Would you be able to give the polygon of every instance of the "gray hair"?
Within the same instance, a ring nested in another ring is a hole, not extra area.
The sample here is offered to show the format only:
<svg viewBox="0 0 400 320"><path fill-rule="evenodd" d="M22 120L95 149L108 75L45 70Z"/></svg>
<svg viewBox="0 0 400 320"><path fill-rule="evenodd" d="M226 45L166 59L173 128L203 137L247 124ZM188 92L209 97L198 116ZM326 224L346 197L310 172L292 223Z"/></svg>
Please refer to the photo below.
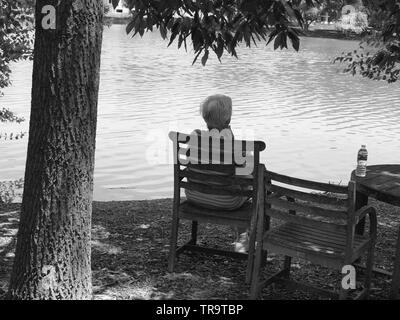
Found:
<svg viewBox="0 0 400 320"><path fill-rule="evenodd" d="M217 129L221 130L228 127L231 120L232 112L232 99L225 95L218 94L207 97L200 106L200 112L207 125L209 129Z"/></svg>

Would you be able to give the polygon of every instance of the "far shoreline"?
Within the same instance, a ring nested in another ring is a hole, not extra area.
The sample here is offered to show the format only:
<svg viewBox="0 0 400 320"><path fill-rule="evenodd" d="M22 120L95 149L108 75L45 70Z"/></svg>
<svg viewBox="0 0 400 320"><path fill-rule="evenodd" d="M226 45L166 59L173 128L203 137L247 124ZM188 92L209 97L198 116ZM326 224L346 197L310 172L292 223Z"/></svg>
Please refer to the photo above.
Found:
<svg viewBox="0 0 400 320"><path fill-rule="evenodd" d="M321 38L329 39L346 40L351 40L356 41L361 40L362 36L352 31L345 33L338 30L328 29L317 28L306 31L299 28L295 28L300 32L300 37ZM130 18L124 17L125 18L113 17L105 17L105 22L111 25L115 24L120 25L126 25L130 22Z"/></svg>
<svg viewBox="0 0 400 320"><path fill-rule="evenodd" d="M349 40L358 41L362 39L362 35L354 32L343 33L343 32L337 30L315 29L314 30L302 31L300 36L316 38L334 39L339 40Z"/></svg>

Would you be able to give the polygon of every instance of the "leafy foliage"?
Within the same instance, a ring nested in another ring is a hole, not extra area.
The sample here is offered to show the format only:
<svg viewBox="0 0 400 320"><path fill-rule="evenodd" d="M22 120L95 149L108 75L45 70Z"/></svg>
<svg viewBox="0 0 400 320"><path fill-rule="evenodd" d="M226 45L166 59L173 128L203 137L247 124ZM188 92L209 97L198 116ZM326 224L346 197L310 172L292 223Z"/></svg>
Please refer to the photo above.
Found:
<svg viewBox="0 0 400 320"><path fill-rule="evenodd" d="M400 73L400 0L368 0L363 2L369 11L372 29L366 31L363 39L360 43L359 49L349 53L344 53L334 61L348 64L344 71L354 75L359 74L365 77L376 80L384 80L390 83L398 81Z"/></svg>
<svg viewBox="0 0 400 320"><path fill-rule="evenodd" d="M302 14L304 22L303 25L304 30L308 30L311 24L319 19L321 14L321 10L320 8L313 5L310 7L307 3L306 1L302 1L299 7L300 11Z"/></svg>
<svg viewBox="0 0 400 320"><path fill-rule="evenodd" d="M332 20L337 21L340 17L342 8L347 4L349 4L349 1L343 0L326 0L324 1L323 2L323 7L321 11L322 16L323 15L328 14L328 15L331 19Z"/></svg>
<svg viewBox="0 0 400 320"><path fill-rule="evenodd" d="M22 59L29 59L32 55L33 33L33 17L32 13L33 7L33 0L2 0L0 4L0 90L10 84L9 77L11 71L9 67L9 63L18 61Z"/></svg>
<svg viewBox="0 0 400 320"><path fill-rule="evenodd" d="M11 70L9 66L10 62L15 62L26 59L30 59L32 57L33 35L33 0L2 0L0 3L0 96L3 94L1 90L10 85L10 76ZM15 121L20 122L24 119L16 117L11 111L4 108L0 109L0 122L9 121Z"/></svg>
<svg viewBox="0 0 400 320"><path fill-rule="evenodd" d="M247 47L255 45L263 39L269 43L274 42L274 49L288 48L288 39L295 50L299 50L300 43L299 38L299 32L294 26L303 24L303 18L298 7L299 1L273 0L200 0L196 1L188 0L127 0L128 4L133 13L132 18L126 29L128 34L143 36L146 31L152 31L158 29L163 39L169 40L168 46L175 41L180 49L182 45L187 49L191 44L195 57L193 63L202 55L201 61L204 66L208 59L210 52L214 52L220 62L224 52L237 57L236 47L243 41ZM315 2L312 0L306 0L310 5Z"/></svg>
<svg viewBox="0 0 400 320"><path fill-rule="evenodd" d="M342 15L341 20L341 21L336 23L336 29L346 33L347 32L352 31L358 34L362 33L368 26L368 17L366 13L361 11L357 11L352 13Z"/></svg>
<svg viewBox="0 0 400 320"><path fill-rule="evenodd" d="M14 181L0 181L0 204L5 203L7 204L11 203L17 199L22 197L22 191L24 182L22 178L18 180Z"/></svg>
<svg viewBox="0 0 400 320"><path fill-rule="evenodd" d="M3 109L0 109L0 122L5 122L7 121L20 123L24 121L24 119L15 115L13 112L5 108L1 108Z"/></svg>

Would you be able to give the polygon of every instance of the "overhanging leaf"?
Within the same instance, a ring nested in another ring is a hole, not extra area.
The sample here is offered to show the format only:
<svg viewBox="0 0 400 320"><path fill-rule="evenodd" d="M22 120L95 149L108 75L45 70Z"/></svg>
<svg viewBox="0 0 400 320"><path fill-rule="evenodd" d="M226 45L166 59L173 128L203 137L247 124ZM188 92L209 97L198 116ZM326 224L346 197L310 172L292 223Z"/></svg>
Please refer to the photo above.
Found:
<svg viewBox="0 0 400 320"><path fill-rule="evenodd" d="M112 4L114 9L117 7L120 1L121 0L112 0Z"/></svg>

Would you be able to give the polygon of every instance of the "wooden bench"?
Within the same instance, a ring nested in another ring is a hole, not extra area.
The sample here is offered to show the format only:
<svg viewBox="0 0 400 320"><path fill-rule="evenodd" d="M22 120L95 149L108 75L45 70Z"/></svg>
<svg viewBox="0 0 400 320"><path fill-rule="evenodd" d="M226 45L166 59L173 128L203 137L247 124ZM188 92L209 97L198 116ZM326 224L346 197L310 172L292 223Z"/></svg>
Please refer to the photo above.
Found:
<svg viewBox="0 0 400 320"><path fill-rule="evenodd" d="M219 139L216 147L211 139L205 144L200 135L192 135L176 132L170 132L169 136L174 145L174 194L168 271L174 272L177 255L185 251L197 251L212 254L224 255L240 259L248 259L248 264L246 274L246 280L249 284L251 278L255 236L255 226L258 186L263 184L258 183L257 179L264 180L263 175L258 176L259 160L260 152L265 149L265 143L258 141L233 141L232 150L228 152L224 149L226 141ZM198 223L210 223L250 229L249 254L201 246L197 244ZM193 190L212 195L231 195L247 197L251 200L247 202L239 209L231 211L207 209L181 199L181 193L183 189ZM253 168L248 175L237 175L237 168L244 168L235 162L235 154L239 149L248 153L252 153ZM178 248L178 232L180 219L192 221L192 227L190 240ZM214 162L212 156L214 152L220 153L219 163ZM222 172L222 175L208 174L207 170ZM190 139L198 139L194 146L190 144ZM193 166L196 170L190 170Z"/></svg>
<svg viewBox="0 0 400 320"><path fill-rule="evenodd" d="M294 287L335 298L346 299L350 290L341 288L339 294L335 292L316 288L308 284L296 282L290 279L291 258L300 258L323 266L341 270L343 266L352 264L364 254L367 253L366 274L363 289L356 298L365 298L369 295L377 223L375 209L369 205L357 211L355 209L355 183L351 180L347 186L341 186L310 181L282 175L265 170L265 212L259 211L260 215L257 220L257 244L250 298L254 299L258 297L263 287L274 282L279 282ZM270 251L285 256L283 269L271 277L264 280L260 279L260 271L264 263L265 254ZM361 235L355 233L355 228L358 222L368 215L370 220L369 234ZM275 228L269 228L270 218L278 219L282 223Z"/></svg>

